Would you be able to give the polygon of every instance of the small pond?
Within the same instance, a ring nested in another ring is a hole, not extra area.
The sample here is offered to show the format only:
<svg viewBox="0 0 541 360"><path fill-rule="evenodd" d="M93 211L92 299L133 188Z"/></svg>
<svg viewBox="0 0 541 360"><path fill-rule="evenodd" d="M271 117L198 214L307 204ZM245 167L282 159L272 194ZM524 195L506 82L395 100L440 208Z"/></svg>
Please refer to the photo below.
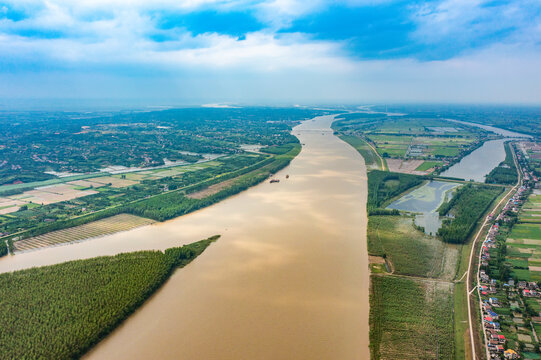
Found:
<svg viewBox="0 0 541 360"><path fill-rule="evenodd" d="M387 208L416 213L415 218L415 224L425 228L425 233L435 235L441 225L441 221L437 210L443 201L449 199L452 195L452 189L456 188L460 184L451 182L437 181L431 181L396 200L390 204Z"/></svg>

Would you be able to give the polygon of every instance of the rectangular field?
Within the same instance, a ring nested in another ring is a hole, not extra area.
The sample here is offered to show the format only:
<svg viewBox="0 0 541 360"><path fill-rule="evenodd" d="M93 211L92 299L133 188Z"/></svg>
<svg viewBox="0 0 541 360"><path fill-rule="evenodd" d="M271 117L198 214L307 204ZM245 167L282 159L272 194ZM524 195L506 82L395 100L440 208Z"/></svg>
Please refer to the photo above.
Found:
<svg viewBox="0 0 541 360"><path fill-rule="evenodd" d="M114 188L118 188L130 186L139 183L138 181L135 181L123 179L111 176L105 176L107 177L102 177L94 179L92 180L95 182L110 186Z"/></svg>
<svg viewBox="0 0 541 360"><path fill-rule="evenodd" d="M15 252L24 251L82 240L128 230L142 226L151 224L156 221L128 214L120 214L112 217L99 220L86 224L70 228L50 232L45 234L14 242L14 246Z"/></svg>
<svg viewBox="0 0 541 360"><path fill-rule="evenodd" d="M442 164L442 162L440 161L424 161L421 165L416 168L415 170L420 171L427 171L433 168Z"/></svg>
<svg viewBox="0 0 541 360"><path fill-rule="evenodd" d="M384 359L455 359L452 295L453 284L449 283L429 280L423 281L391 276L376 276L372 275L370 319L370 336L371 358L375 360Z"/></svg>
<svg viewBox="0 0 541 360"><path fill-rule="evenodd" d="M456 270L456 263L458 256L458 251L456 247L445 243L434 237L429 236L414 228L411 218L402 216L370 216L368 231L368 251L370 255L381 256L386 256L396 274L424 277L439 277L450 280L454 277Z"/></svg>
<svg viewBox="0 0 541 360"><path fill-rule="evenodd" d="M513 239L541 239L541 225L535 224L516 224L513 228L511 233L509 237Z"/></svg>

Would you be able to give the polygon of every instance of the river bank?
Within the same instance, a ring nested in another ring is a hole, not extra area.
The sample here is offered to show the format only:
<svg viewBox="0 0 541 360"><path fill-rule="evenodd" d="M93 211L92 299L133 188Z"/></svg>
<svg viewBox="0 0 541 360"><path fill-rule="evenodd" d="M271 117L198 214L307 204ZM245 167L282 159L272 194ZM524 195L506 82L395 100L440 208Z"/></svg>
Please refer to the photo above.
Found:
<svg viewBox="0 0 541 360"><path fill-rule="evenodd" d="M174 275L145 305L86 356L91 359L178 359L233 359L246 358L269 359L327 359L332 358L359 359L368 357L369 268L366 247L366 170L361 156L351 147L336 137L330 128L334 116L323 116L302 123L292 131L304 145L300 154L284 169L274 176L282 181L274 184L265 182L209 207L176 219L76 244L26 253L0 260L0 272L29 267L136 250L165 249L221 233L221 239L193 263Z"/></svg>

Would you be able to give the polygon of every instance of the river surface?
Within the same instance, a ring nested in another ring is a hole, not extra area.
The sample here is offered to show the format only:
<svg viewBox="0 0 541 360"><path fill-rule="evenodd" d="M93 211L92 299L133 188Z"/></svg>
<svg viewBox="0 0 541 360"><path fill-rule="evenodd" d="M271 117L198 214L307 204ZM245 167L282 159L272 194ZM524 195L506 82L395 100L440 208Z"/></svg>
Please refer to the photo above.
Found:
<svg viewBox="0 0 541 360"><path fill-rule="evenodd" d="M166 284L134 314L85 357L91 359L311 359L368 359L369 270L366 243L366 169L362 158L357 151L334 136L330 126L334 116L325 116L302 122L293 132L305 146L288 167L275 175L281 182L274 184L266 182L212 206L170 221L79 243L10 256L0 261L0 272L69 260L143 249L163 249L195 241L216 234L223 236L187 267L175 272Z"/></svg>
<svg viewBox="0 0 541 360"><path fill-rule="evenodd" d="M467 180L473 180L477 182L484 182L487 175L504 160L506 155L504 146L504 142L509 140L507 139L485 141L486 142L479 148L475 150L463 158L458 163L441 173L441 176L460 178Z"/></svg>
<svg viewBox="0 0 541 360"><path fill-rule="evenodd" d="M463 121L459 120L449 119L445 119L445 120L466 125L478 127L491 132L510 138L532 138L532 136L530 135L515 132L495 127L487 125L484 125L476 123Z"/></svg>

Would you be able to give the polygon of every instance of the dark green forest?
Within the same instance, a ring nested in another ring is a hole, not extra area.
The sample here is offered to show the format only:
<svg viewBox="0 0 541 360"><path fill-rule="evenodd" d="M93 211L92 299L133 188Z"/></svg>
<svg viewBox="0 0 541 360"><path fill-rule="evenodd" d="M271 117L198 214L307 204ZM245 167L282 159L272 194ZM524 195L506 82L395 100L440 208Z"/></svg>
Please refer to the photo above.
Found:
<svg viewBox="0 0 541 360"><path fill-rule="evenodd" d="M165 251L142 251L76 261L8 273L0 274L0 328L0 359L70 359L79 357L109 333L142 304L166 281L174 270L188 264L206 249L219 235L178 248L172 248Z"/></svg>
<svg viewBox="0 0 541 360"><path fill-rule="evenodd" d="M443 220L442 227L438 230L438 234L444 242L454 243L465 243L474 229L477 222L484 214L497 196L501 194L504 188L482 185L468 184L457 189L455 194L451 200L442 204L438 210L441 216L450 215L453 217Z"/></svg>
<svg viewBox="0 0 541 360"><path fill-rule="evenodd" d="M368 173L368 194L367 207L369 212L381 207L392 198L411 188L421 184L426 178L421 176L375 170Z"/></svg>
<svg viewBox="0 0 541 360"><path fill-rule="evenodd" d="M512 151L510 147L513 146L509 143L505 143L505 149L506 155L505 160L501 163L486 176L485 183L495 183L499 184L512 185L516 184L518 180L518 176L517 171L513 157Z"/></svg>

